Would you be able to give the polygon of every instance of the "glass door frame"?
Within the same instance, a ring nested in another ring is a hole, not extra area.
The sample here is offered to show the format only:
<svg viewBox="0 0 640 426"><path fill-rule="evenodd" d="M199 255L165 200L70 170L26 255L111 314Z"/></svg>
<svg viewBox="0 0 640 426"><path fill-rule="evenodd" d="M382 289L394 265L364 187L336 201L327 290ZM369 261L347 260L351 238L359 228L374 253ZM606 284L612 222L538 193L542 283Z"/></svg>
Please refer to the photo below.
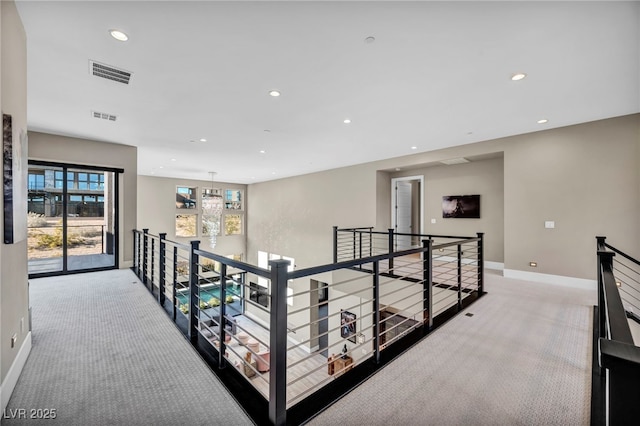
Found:
<svg viewBox="0 0 640 426"><path fill-rule="evenodd" d="M62 269L48 272L33 273L29 273L28 278L36 278L108 270L119 269L119 218L120 214L119 199L119 174L124 173L124 169L118 168L77 164L35 160L28 160L28 166L35 166L54 167L62 170L64 178L64 182L62 190ZM114 262L112 266L68 270L68 243L67 239L68 233L68 184L67 182L69 169L114 173L113 184L114 228L114 237L113 248Z"/></svg>

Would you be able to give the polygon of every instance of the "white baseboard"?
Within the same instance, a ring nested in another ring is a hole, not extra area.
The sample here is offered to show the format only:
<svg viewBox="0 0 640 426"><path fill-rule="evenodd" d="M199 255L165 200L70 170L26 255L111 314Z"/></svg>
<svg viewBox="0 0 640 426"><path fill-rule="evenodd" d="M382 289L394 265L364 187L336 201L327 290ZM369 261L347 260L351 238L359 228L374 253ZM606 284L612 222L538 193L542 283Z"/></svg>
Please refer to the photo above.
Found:
<svg viewBox="0 0 640 426"><path fill-rule="evenodd" d="M484 264L485 269L497 270L502 271L504 270L504 263L498 262L489 261L485 261Z"/></svg>
<svg viewBox="0 0 640 426"><path fill-rule="evenodd" d="M32 344L32 336L31 332L28 332L24 341L17 355L0 387L0 397L3 411L3 413L7 405L17 383L31 350Z"/></svg>
<svg viewBox="0 0 640 426"><path fill-rule="evenodd" d="M593 290L597 290L597 282L593 280L564 276L555 275L525 271L518 270L504 269L503 272L503 277L529 281L538 282L568 287Z"/></svg>

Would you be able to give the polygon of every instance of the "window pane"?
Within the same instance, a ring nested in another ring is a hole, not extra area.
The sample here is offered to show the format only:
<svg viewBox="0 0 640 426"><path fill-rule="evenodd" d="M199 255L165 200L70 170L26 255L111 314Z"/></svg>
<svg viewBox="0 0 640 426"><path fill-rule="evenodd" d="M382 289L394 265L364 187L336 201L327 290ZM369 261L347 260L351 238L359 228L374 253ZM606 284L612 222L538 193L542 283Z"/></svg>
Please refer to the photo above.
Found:
<svg viewBox="0 0 640 426"><path fill-rule="evenodd" d="M176 215L176 237L193 237L197 235L196 228L196 221L197 215Z"/></svg>
<svg viewBox="0 0 640 426"><path fill-rule="evenodd" d="M225 217L225 235L238 235L242 234L242 215L236 214L226 214Z"/></svg>

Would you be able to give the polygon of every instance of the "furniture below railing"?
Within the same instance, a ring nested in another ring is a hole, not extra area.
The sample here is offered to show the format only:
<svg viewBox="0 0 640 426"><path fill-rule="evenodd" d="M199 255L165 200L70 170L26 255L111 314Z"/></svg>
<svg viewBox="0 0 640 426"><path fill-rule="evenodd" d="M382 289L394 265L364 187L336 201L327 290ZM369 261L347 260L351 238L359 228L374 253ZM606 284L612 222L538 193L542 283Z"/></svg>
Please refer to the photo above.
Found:
<svg viewBox="0 0 640 426"><path fill-rule="evenodd" d="M380 235L371 228L357 228L356 233L356 248L348 253L336 243L333 263L296 270L285 260L271 260L267 269L201 250L198 241L183 244L165 239L167 234L151 235L148 229L134 231L134 271L190 341L241 401L251 397L257 404L244 404L251 417L276 425L301 423L340 397L382 366L483 294L483 234L473 237L451 237L408 235L413 240L422 240L419 247L403 247L405 234L383 233L391 244L386 250L360 249L369 235L372 241ZM342 230L334 227L334 240L348 234L351 242L354 230Z"/></svg>
<svg viewBox="0 0 640 426"><path fill-rule="evenodd" d="M605 237L597 237L597 265L598 305L596 309L596 324L594 324L594 356L592 406L592 424L602 424L619 425L636 424L640 418L640 348L635 344L630 328L627 310L631 305L628 298L622 299L621 287L626 285L618 277L632 278L633 273L622 273L621 267L615 267L614 256L618 254L636 265L640 265L636 260L605 243ZM636 288L630 279L626 281L629 287ZM624 293L633 295L633 290Z"/></svg>

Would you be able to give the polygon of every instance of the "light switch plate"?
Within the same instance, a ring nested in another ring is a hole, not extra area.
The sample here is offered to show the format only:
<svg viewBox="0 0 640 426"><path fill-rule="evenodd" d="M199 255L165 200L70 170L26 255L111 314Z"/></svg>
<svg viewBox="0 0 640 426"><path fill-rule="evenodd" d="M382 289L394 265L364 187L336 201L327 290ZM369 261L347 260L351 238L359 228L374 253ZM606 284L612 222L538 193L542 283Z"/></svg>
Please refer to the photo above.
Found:
<svg viewBox="0 0 640 426"><path fill-rule="evenodd" d="M434 218L431 219L431 224L435 224L436 223L436 219Z"/></svg>
<svg viewBox="0 0 640 426"><path fill-rule="evenodd" d="M545 221L545 228L550 229L556 228L555 227L555 222L553 221Z"/></svg>

